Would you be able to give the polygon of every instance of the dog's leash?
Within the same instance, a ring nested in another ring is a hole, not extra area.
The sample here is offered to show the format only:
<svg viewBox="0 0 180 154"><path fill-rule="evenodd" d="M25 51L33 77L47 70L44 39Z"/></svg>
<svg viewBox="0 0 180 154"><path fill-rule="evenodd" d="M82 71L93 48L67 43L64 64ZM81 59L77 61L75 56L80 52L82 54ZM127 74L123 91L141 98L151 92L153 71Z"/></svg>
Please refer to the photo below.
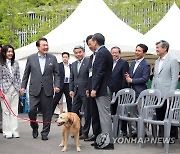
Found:
<svg viewBox="0 0 180 154"><path fill-rule="evenodd" d="M6 99L4 94L0 88L0 96L3 100L5 105L11 114L18 118L22 120L31 122L36 123L41 123L46 124L55 123L57 122L45 122L37 120L31 120L28 118L24 118L19 116L15 114L11 107Z"/></svg>

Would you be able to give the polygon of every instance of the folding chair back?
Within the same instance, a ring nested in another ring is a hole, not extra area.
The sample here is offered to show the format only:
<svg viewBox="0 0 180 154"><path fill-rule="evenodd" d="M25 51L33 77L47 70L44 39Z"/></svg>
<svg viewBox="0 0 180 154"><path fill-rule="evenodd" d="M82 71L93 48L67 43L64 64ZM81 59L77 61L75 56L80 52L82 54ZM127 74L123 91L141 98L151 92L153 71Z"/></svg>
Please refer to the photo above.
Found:
<svg viewBox="0 0 180 154"><path fill-rule="evenodd" d="M113 120L113 131L114 137L117 137L120 129L121 129L121 122L119 122L119 117L123 116L128 117L128 106L132 104L134 104L135 100L135 92L134 90L129 88L124 88L126 89L123 89L119 91L118 91L116 95L114 94L111 102L112 104L116 102L116 100L118 100L118 104L117 108L116 115L112 116Z"/></svg>
<svg viewBox="0 0 180 154"><path fill-rule="evenodd" d="M147 119L147 115L150 117L148 118L153 118L155 113L155 110L154 109L150 109L145 111L145 107L147 106L158 105L161 103L161 92L159 90L155 89L147 89L143 91L142 91L139 96L136 102L137 102L138 106L139 116L145 116ZM143 112L144 111L146 112Z"/></svg>
<svg viewBox="0 0 180 154"><path fill-rule="evenodd" d="M140 137L144 138L142 132L144 132L144 123L148 123L157 125L161 125L164 126L164 141L163 139L165 153L168 153L169 149L169 143L171 127L172 125L175 126L180 126L180 90L175 90L167 93L165 97L163 99L161 103L159 105L158 103L154 105L147 106L143 109L144 115L140 121ZM151 110L162 107L162 105L165 103L167 103L166 113L165 114L165 118L163 121L150 119L148 118L149 116L149 112L146 111ZM140 145L142 148L143 143L141 143Z"/></svg>
<svg viewBox="0 0 180 154"><path fill-rule="evenodd" d="M163 101L167 100L167 107L165 116L165 120L167 120L167 119L171 121L172 125L179 125L180 119L180 90L176 90L174 91L170 91L163 100Z"/></svg>
<svg viewBox="0 0 180 154"><path fill-rule="evenodd" d="M124 88L126 89L123 89L119 91L118 92L116 95L116 99L118 99L118 105L116 113L119 115L128 116L128 108L126 108L126 106L134 103L135 101L135 92L134 90L129 88Z"/></svg>

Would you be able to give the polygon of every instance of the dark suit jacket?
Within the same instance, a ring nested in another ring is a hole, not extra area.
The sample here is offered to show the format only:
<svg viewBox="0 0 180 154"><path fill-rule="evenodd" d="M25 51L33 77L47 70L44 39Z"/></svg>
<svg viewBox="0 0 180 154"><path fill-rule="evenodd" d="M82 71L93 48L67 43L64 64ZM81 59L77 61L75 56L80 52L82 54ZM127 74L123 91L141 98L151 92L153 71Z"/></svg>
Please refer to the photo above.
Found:
<svg viewBox="0 0 180 154"><path fill-rule="evenodd" d="M59 63L58 64L59 68L60 80L60 89L63 89L64 84L65 74L64 66L63 62ZM70 68L70 73L71 71L71 63L69 66Z"/></svg>
<svg viewBox="0 0 180 154"><path fill-rule="evenodd" d="M87 87L86 89L91 91L92 89L92 76L88 78L88 82ZM92 69L92 66L93 54L92 54L89 59L88 71L90 69Z"/></svg>
<svg viewBox="0 0 180 154"><path fill-rule="evenodd" d="M77 69L77 67L78 61L73 62L72 64L72 68L70 77L69 90L72 91L77 92L78 89L78 93L83 96L86 96L86 91L87 85L89 74L88 68L89 60L86 58L85 57L82 63L78 74Z"/></svg>
<svg viewBox="0 0 180 154"><path fill-rule="evenodd" d="M102 46L98 51L96 54L96 56L95 60L93 64L92 79L92 89L95 90L96 90L96 95L97 97L102 96L106 96L107 94L107 87L109 87L112 91L112 73L113 61L111 53L109 52L105 46Z"/></svg>
<svg viewBox="0 0 180 154"><path fill-rule="evenodd" d="M147 60L143 59L140 63L136 69L134 73L133 72L134 67L136 62L134 61L133 60L129 69L129 74L132 79L132 83L129 85L135 90L136 94L136 97L138 97L141 92L146 89L147 89L146 83L147 83L150 77L150 65Z"/></svg>
<svg viewBox="0 0 180 154"><path fill-rule="evenodd" d="M21 88L26 88L28 81L30 75L30 83L29 90L29 94L34 96L38 96L43 86L45 94L47 96L53 96L54 93L53 86L56 87L60 87L60 83L59 70L57 60L55 56L51 54L47 53L46 56L46 61L44 71L42 75L41 71L38 56L37 52L36 54L32 54L32 55L28 57L24 73L22 81Z"/></svg>
<svg viewBox="0 0 180 154"><path fill-rule="evenodd" d="M124 74L125 76L125 73L129 71L129 66L128 62L120 58L117 62L112 72L113 84L113 92L117 92L116 93L120 90L124 88L127 88L128 86L128 84L127 83Z"/></svg>

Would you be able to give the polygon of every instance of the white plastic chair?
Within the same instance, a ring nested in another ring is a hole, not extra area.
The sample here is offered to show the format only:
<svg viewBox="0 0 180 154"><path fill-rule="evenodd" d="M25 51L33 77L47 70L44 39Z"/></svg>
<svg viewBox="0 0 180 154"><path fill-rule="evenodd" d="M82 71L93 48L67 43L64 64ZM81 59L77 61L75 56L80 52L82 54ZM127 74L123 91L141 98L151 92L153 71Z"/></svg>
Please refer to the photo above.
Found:
<svg viewBox="0 0 180 154"><path fill-rule="evenodd" d="M148 116L148 119L155 119L155 113L156 115L155 109L149 109L148 111L144 112L146 109L146 107L154 105L159 105L161 102L161 92L159 90L155 89L149 89L142 91L139 96L136 102L140 104L138 106L139 111L139 115L138 132L138 137L144 136L143 137L144 139L145 134L145 130L142 132L140 129L140 122L143 122L141 121L143 116ZM152 130L153 128L153 134L155 138L156 136L154 132L156 132L155 128L153 126Z"/></svg>
<svg viewBox="0 0 180 154"><path fill-rule="evenodd" d="M124 88L126 89L123 89L119 91L118 91L116 95L114 94L112 98L111 104L115 103L118 98L118 104L117 108L116 115L112 115L113 123L113 135L115 138L120 135L121 121L122 120L121 117L128 117L129 115L128 110L128 106L132 106L130 105L134 104L135 100L135 92L134 90L129 88Z"/></svg>
<svg viewBox="0 0 180 154"><path fill-rule="evenodd" d="M140 138L141 136L142 140L144 139L144 123L154 124L156 125L160 125L164 126L164 136L163 140L165 153L168 153L169 149L170 134L171 126L180 126L180 90L173 90L175 91L171 91L165 96L160 104L159 103L157 104L147 106L143 108L143 115L141 120L140 121L140 132L143 132L143 133L140 133ZM157 108L163 107L162 106L167 99L167 106L164 120L162 121L156 120L152 120L154 119L149 118L151 114L150 110L154 110ZM142 143L141 141L140 146L143 147L143 142Z"/></svg>
<svg viewBox="0 0 180 154"><path fill-rule="evenodd" d="M127 102L123 104L118 105L117 112L116 116L114 116L113 125L115 126L114 131L115 129L114 133L117 133L116 128L118 128L114 122L118 122L116 123L118 124L119 120L123 120L128 121L128 124L132 122L137 122L138 126L137 125L138 133L138 139L140 136L140 122L142 115L142 109L146 106L158 104L160 104L161 100L161 94L159 90L156 90L149 89L142 91L137 99L135 103L134 104L134 100L131 102ZM138 115L137 117L133 117L130 115L132 114L126 111L132 107L137 107L138 111ZM151 118L152 120L155 113L155 110L151 109L153 110L149 110L149 115L151 115ZM132 132L131 127L130 125L129 127L129 136L131 137ZM114 134L115 137L118 135ZM121 125L121 123L119 123L120 127ZM134 94L134 98L135 100L135 96Z"/></svg>

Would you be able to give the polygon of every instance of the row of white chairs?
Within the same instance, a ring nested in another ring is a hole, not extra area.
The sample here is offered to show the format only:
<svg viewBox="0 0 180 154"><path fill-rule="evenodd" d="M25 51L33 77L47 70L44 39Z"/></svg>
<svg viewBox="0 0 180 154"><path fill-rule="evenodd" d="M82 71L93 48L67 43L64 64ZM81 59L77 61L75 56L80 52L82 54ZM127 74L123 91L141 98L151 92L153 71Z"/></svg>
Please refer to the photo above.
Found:
<svg viewBox="0 0 180 154"><path fill-rule="evenodd" d="M137 122L138 135L137 136L138 138L143 140L145 135L145 124L149 124L161 126L164 126L164 147L165 153L168 153L169 149L169 142L170 136L171 126L180 126L180 90L178 90L170 91L162 100L160 91L156 89L149 89L142 91L137 99L136 99L134 90L129 88L125 88L117 92L115 96L115 93L112 98L112 104L118 101L118 105L116 115L112 115L113 123L113 134L115 138L119 137L119 128L120 130L122 124L122 120L128 121L128 124L135 121ZM164 120L163 121L157 120L155 119L156 114L155 110L162 107L165 101L166 103L167 101L167 107ZM138 111L139 112L137 117L131 117L130 114L131 110L129 109L132 107L137 107ZM130 138L132 132L130 124L129 126L129 132ZM139 142L141 149L143 146L143 142Z"/></svg>

